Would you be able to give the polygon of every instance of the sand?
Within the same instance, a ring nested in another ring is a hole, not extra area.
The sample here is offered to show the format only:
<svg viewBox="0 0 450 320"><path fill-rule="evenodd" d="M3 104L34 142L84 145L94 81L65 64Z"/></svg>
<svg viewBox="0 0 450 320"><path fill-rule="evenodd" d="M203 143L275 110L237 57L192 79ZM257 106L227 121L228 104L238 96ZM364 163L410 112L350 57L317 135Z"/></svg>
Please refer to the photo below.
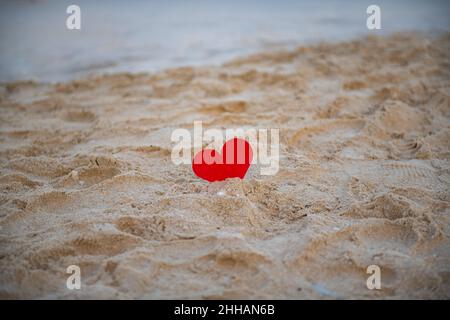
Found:
<svg viewBox="0 0 450 320"><path fill-rule="evenodd" d="M450 298L450 35L431 36L405 33L384 37L372 37L336 44L322 43L289 51L262 53L230 61L222 66L188 67L167 70L153 74L122 74L102 75L60 84L28 82L9 83L0 85L0 161L0 298L162 298L249 299L284 298L293 299ZM205 128L255 127L280 129L280 169L275 176L261 176L257 165L252 165L244 180L238 178L210 184L196 177L189 166L172 164L170 133L177 128L192 129L194 120L202 120ZM81 269L81 290L66 289L66 267L77 264ZM369 290L366 285L368 265L380 266L382 290Z"/></svg>

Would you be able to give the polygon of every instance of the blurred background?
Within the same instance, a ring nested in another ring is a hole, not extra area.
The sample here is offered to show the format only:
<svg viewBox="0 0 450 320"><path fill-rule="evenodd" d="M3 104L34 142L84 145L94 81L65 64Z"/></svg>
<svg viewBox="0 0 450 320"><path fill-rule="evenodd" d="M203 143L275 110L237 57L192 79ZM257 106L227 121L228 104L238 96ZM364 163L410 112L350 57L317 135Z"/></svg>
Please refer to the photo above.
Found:
<svg viewBox="0 0 450 320"><path fill-rule="evenodd" d="M221 1L193 0L147 1L132 0L122 1L107 0L35 1L0 1L0 81L33 80L51 82L68 80L98 73L131 72L151 72L170 67L190 65L220 64L229 59L263 50L287 49L303 44L320 41L336 41L349 39L369 33L379 35L402 31L441 32L450 30L450 1L442 0L417 1L409 0L384 1L378 0L324 0L318 1L296 0L233 0ZM367 30L366 25L366 9L371 3L381 6L381 30ZM66 25L66 9L71 3L81 7L81 30L67 30Z"/></svg>

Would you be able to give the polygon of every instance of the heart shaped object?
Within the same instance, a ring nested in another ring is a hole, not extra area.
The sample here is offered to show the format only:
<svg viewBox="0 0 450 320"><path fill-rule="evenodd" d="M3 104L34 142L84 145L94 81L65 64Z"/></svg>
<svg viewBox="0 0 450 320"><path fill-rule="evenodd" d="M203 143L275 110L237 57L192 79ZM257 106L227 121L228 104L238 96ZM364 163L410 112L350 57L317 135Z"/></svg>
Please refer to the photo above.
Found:
<svg viewBox="0 0 450 320"><path fill-rule="evenodd" d="M222 153L212 149L203 149L195 155L192 164L192 168L195 174L199 177L210 182L217 181L222 181L228 178L233 178L238 177L243 179L251 163L253 155L252 147L245 139L234 138L227 141L222 148Z"/></svg>

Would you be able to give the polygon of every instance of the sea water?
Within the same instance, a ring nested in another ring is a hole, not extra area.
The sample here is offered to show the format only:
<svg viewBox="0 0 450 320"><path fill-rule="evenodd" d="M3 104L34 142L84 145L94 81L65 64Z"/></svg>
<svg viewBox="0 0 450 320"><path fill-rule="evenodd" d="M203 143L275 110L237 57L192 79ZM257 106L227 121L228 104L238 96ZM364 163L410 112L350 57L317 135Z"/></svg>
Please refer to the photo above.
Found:
<svg viewBox="0 0 450 320"><path fill-rule="evenodd" d="M425 1L403 0L324 0L318 1L270 0L229 0L225 1L201 0L144 1L134 0L121 1L91 0L6 1L0 0L0 81L33 80L54 82L78 78L93 74L121 72L152 72L171 67L199 65L218 65L230 59L263 50L288 49L299 45L322 41L341 41L369 34L385 35L400 31L416 31L436 33L450 30L450 1L429 0ZM81 9L81 30L67 30L66 25L66 7L76 3ZM366 26L367 6L377 4L381 9L381 30L368 30Z"/></svg>

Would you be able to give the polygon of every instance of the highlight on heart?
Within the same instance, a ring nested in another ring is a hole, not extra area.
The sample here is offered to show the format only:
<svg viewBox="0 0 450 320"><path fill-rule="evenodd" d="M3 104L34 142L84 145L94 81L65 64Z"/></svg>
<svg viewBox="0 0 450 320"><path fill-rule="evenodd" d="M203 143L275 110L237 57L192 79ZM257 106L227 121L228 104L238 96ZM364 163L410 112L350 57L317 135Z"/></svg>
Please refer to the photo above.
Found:
<svg viewBox="0 0 450 320"><path fill-rule="evenodd" d="M279 129L255 128L228 128L224 130L213 128L203 130L203 126L202 121L194 121L193 128L191 131L185 128L178 128L174 130L171 135L171 140L174 144L171 154L172 162L176 165L192 165L193 172L198 176L208 181L219 181L235 177L244 178L247 171L251 165L258 164L260 175L275 175L279 169Z"/></svg>

